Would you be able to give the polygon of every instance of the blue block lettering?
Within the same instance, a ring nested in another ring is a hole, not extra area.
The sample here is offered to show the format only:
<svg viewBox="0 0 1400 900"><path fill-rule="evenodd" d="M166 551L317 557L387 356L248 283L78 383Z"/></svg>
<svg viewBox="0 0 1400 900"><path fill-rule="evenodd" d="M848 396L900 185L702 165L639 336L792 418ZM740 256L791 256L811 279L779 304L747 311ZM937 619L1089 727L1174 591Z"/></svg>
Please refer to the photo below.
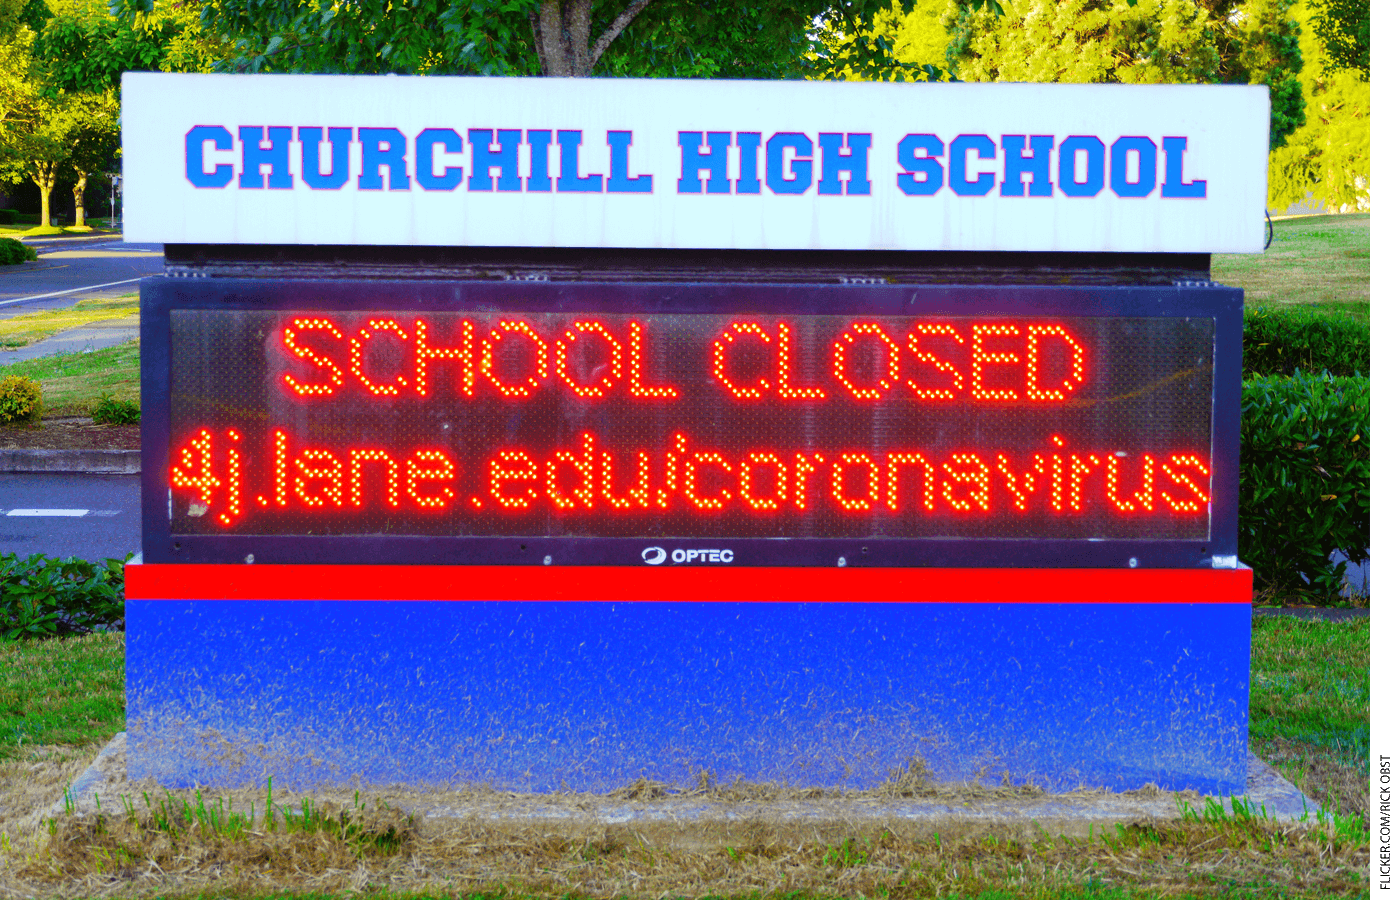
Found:
<svg viewBox="0 0 1400 900"><path fill-rule="evenodd" d="M1098 137L1081 135L1066 138L1059 146L1059 170L1058 185L1062 194L1072 197L1094 197L1101 191L1104 185L1105 161L1105 146ZM1077 158L1080 153L1086 154L1086 179L1082 182L1075 180Z"/></svg>
<svg viewBox="0 0 1400 900"><path fill-rule="evenodd" d="M996 159L996 144L985 134L962 134L953 140L950 148L949 171L949 185L957 196L983 196L989 193L995 184L995 175L990 172L980 173L974 181L967 178L967 154L975 150L979 159Z"/></svg>
<svg viewBox="0 0 1400 900"><path fill-rule="evenodd" d="M904 194L910 196L930 196L935 194L943 187L944 177L943 167L938 158L944 153L944 143L934 134L909 134L899 142L897 150L898 162L904 171L897 175L897 185Z"/></svg>
<svg viewBox="0 0 1400 900"><path fill-rule="evenodd" d="M761 132L740 132L737 136L737 145L739 149L740 172L736 187L737 194L759 194L761 190L761 182L758 176L758 152L762 142Z"/></svg>
<svg viewBox="0 0 1400 900"><path fill-rule="evenodd" d="M1183 158L1187 148L1187 137L1165 137L1163 141L1166 160L1166 172L1161 194L1165 198L1205 198L1207 190L1207 182L1203 180L1195 180L1187 184L1183 182Z"/></svg>
<svg viewBox="0 0 1400 900"><path fill-rule="evenodd" d="M603 178L601 174L594 174L584 177L580 176L578 170L578 152L582 139L582 131L562 131L557 132L560 148L560 176L557 189L561 192L603 192Z"/></svg>
<svg viewBox="0 0 1400 900"><path fill-rule="evenodd" d="M521 130L500 130L495 132L494 143L499 144L500 150L492 150L493 132L489 129L468 129L468 137L472 150L471 174L468 184L468 191L489 191L493 190L514 192L522 190L522 182L519 176L519 148L521 141ZM499 168L500 176L494 180L489 172L493 168Z"/></svg>
<svg viewBox="0 0 1400 900"><path fill-rule="evenodd" d="M607 131L607 140L610 150L610 170L606 188L608 193L652 193L652 175L640 175L634 178L628 177L629 165L629 149L632 143L632 131Z"/></svg>
<svg viewBox="0 0 1400 900"><path fill-rule="evenodd" d="M778 133L769 139L766 146L766 182L771 192L779 194L803 194L812 185L812 141L803 133ZM793 159L789 163L784 159L788 149L794 150ZM784 177L790 166L791 177Z"/></svg>
<svg viewBox="0 0 1400 900"><path fill-rule="evenodd" d="M677 183L677 193L701 193L700 170L708 171L705 193L730 193L732 184L728 176L727 163L731 132L708 132L707 143L702 143L702 132L678 132L678 143L681 149L681 175ZM701 146L707 146L705 152L701 152Z"/></svg>
<svg viewBox="0 0 1400 900"><path fill-rule="evenodd" d="M333 127L328 129L331 146L331 172L324 174L320 171L320 147L324 130L320 127L303 126L298 129L297 138L302 147L301 178L312 190L333 190L341 188L349 179L349 147L354 129L346 127Z"/></svg>
<svg viewBox="0 0 1400 900"><path fill-rule="evenodd" d="M1024 156L1026 135L1002 135L1002 146L1004 155L1004 172L1000 192L1001 196L1026 196L1023 175L1030 174L1032 178L1029 195L1033 197L1052 197L1053 186L1050 180L1050 158L1054 145L1054 137L1049 135L1030 135L1031 157Z"/></svg>
<svg viewBox="0 0 1400 900"><path fill-rule="evenodd" d="M358 190L382 190L384 186L381 169L388 168L389 188L393 190L406 190L411 187L405 159L407 143L405 135L396 128L362 128L358 128L358 139L361 145L362 155L361 175L358 180Z"/></svg>
<svg viewBox="0 0 1400 900"><path fill-rule="evenodd" d="M1120 138L1112 144L1110 159L1110 182L1115 195L1126 198L1138 198L1147 196L1156 188L1157 146L1151 139L1143 136L1126 136ZM1127 181L1128 167L1127 159L1130 152L1138 153L1138 181L1132 182Z"/></svg>
<svg viewBox="0 0 1400 900"><path fill-rule="evenodd" d="M233 136L227 129L220 126L196 126L187 133L185 140L185 153L186 177L195 188L224 188L233 177L233 167L230 163L216 165L213 172L206 171L204 164L204 146L206 142L213 141L216 150L228 151L233 149Z"/></svg>
<svg viewBox="0 0 1400 900"><path fill-rule="evenodd" d="M241 189L290 189L294 186L289 165L289 146L292 135L292 127L277 126L266 128L259 126L239 126L239 139L242 146L242 168L237 186ZM260 168L265 165L271 168L270 174L265 178ZM266 138L271 147L263 148L260 143Z"/></svg>
<svg viewBox="0 0 1400 900"><path fill-rule="evenodd" d="M445 167L442 175L434 175L434 146L442 146L445 153L461 153L463 146L461 136L455 130L442 128L431 128L421 131L415 142L415 172L418 182L424 189L432 191L451 191L460 185L463 175L461 167Z"/></svg>
<svg viewBox="0 0 1400 900"><path fill-rule="evenodd" d="M552 130L528 130L527 139L530 149L530 172L526 187L528 192L553 192L554 180L549 174L549 148L552 142Z"/></svg>
<svg viewBox="0 0 1400 900"><path fill-rule="evenodd" d="M839 172L846 171L850 177L845 190L846 195L870 195L871 184L868 178L868 158L873 136L863 133L819 133L819 143L822 153L822 176L818 184L818 193L822 195L839 195L843 192ZM849 147L848 152L842 153L843 147Z"/></svg>

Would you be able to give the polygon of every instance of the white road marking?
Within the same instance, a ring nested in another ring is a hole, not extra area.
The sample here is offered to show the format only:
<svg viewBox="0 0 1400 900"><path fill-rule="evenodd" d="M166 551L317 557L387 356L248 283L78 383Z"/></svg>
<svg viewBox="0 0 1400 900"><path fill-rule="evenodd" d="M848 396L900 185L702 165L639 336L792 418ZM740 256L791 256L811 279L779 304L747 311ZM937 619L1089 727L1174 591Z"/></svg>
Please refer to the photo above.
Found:
<svg viewBox="0 0 1400 900"><path fill-rule="evenodd" d="M89 509L31 509L13 509L6 512L6 517L80 517L88 515Z"/></svg>
<svg viewBox="0 0 1400 900"><path fill-rule="evenodd" d="M74 293L137 282L151 276L142 276L140 277L107 283L80 287L66 290L0 301L0 306L35 300L61 296Z"/></svg>

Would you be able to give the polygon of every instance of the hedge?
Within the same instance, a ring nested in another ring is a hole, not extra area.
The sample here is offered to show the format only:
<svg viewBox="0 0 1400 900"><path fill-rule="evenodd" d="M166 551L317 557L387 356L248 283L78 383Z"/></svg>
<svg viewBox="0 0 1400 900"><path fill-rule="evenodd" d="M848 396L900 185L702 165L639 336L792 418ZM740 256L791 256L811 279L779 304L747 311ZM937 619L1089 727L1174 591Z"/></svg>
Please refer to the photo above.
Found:
<svg viewBox="0 0 1400 900"><path fill-rule="evenodd" d="M1370 546L1369 421L1369 378L1306 374L1300 371L1288 376L1247 378L1243 391L1240 464L1240 558L1254 568L1258 588L1296 595L1338 596L1344 583L1345 561L1333 565L1328 557L1339 549L1352 561L1364 559Z"/></svg>
<svg viewBox="0 0 1400 900"><path fill-rule="evenodd" d="M1296 370L1308 374L1318 374L1325 370L1339 376L1369 376L1369 321L1347 315L1313 309L1292 307L1279 309L1247 310L1244 319L1244 375L1291 376Z"/></svg>
<svg viewBox="0 0 1400 900"><path fill-rule="evenodd" d="M0 555L0 642L87 634L99 630L124 630L124 561L116 559L93 562L76 558L57 559L36 554L23 558L12 553Z"/></svg>
<svg viewBox="0 0 1400 900"><path fill-rule="evenodd" d="M37 252L32 248L15 239L0 237L0 265L16 265L28 261L33 261L37 259Z"/></svg>

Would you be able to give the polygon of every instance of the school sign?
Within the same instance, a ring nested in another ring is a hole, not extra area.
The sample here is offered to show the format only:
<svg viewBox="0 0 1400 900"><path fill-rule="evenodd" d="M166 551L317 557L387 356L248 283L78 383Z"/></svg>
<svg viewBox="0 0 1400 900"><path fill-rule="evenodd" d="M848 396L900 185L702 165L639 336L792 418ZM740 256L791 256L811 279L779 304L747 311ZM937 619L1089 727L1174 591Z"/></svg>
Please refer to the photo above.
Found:
<svg viewBox="0 0 1400 900"><path fill-rule="evenodd" d="M1252 252L1262 250L1268 122L1267 91L1260 87L845 83L280 76L171 76L131 73L124 80L123 117L129 239L189 243L762 249L1168 252Z"/></svg>
<svg viewBox="0 0 1400 900"><path fill-rule="evenodd" d="M1262 250L1269 101L1264 87L879 84L287 76L128 75L122 96L128 239L165 242L170 273L142 284L143 563L127 568L130 774L171 784L471 782L518 790L612 790L644 777L681 785L697 777L867 788L914 766L949 781L996 773L1044 787L1244 789L1251 573L1236 560L1243 292L1209 281L1209 253Z"/></svg>

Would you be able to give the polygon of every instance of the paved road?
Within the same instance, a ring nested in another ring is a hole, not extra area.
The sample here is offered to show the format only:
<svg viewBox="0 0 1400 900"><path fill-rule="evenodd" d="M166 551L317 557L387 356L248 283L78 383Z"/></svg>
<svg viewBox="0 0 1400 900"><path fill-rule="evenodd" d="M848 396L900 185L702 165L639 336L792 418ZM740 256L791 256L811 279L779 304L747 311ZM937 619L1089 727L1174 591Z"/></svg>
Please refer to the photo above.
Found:
<svg viewBox="0 0 1400 900"><path fill-rule="evenodd" d="M39 254L39 261L15 266L0 267L0 318L46 309L70 306L81 299L119 296L136 292L138 279L161 272L164 264L163 249L160 244L127 244L115 236L26 240Z"/></svg>
<svg viewBox="0 0 1400 900"><path fill-rule="evenodd" d="M112 557L120 558L140 550L140 485L138 475L110 476L79 474L0 474L0 553L15 553L25 556L35 553L63 557L74 556L94 560Z"/></svg>

